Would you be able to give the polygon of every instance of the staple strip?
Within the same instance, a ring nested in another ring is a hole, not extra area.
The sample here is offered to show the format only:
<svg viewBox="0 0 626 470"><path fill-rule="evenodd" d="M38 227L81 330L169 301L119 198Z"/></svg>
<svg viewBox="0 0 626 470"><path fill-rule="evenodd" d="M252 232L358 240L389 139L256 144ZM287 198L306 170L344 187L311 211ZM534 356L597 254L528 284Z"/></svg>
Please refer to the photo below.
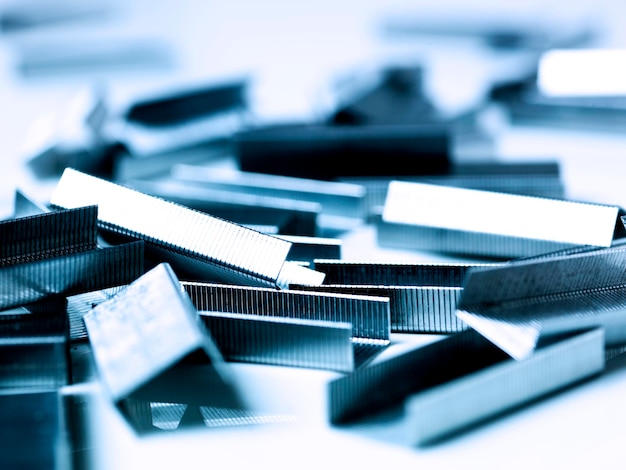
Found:
<svg viewBox="0 0 626 470"><path fill-rule="evenodd" d="M508 175L489 176L453 175L443 175L441 176L431 176L407 178L401 178L402 181L431 184L504 193L559 199L564 198L565 189L559 175L522 175L515 177ZM383 207L386 199L388 187L390 182L399 178L365 177L345 177L338 180L344 182L365 186L367 193L367 206L372 213L378 207Z"/></svg>
<svg viewBox="0 0 626 470"><path fill-rule="evenodd" d="M53 257L63 254L68 254L95 248L97 231L97 207L93 206L35 215L0 222L0 267Z"/></svg>
<svg viewBox="0 0 626 470"><path fill-rule="evenodd" d="M307 286L292 285L290 289L341 294L362 295L370 295L390 298L391 333L441 333L446 334L458 332L468 328L456 315L456 308L463 289L459 287L378 286L364 285L333 285Z"/></svg>
<svg viewBox="0 0 626 470"><path fill-rule="evenodd" d="M307 368L323 369L341 372L349 372L354 369L355 361L351 339L352 328L350 324L283 318L272 318L255 315L209 312L200 312L200 317L210 332L225 360Z"/></svg>
<svg viewBox="0 0 626 470"><path fill-rule="evenodd" d="M536 348L540 337L598 325L606 327L606 341L608 346L618 346L626 342L626 322L623 317L626 310L626 247L618 246L609 248L573 254L512 262L502 267L480 270L469 273L464 291L458 305L457 316L467 324L481 333L515 358L526 358Z"/></svg>
<svg viewBox="0 0 626 470"><path fill-rule="evenodd" d="M207 311L261 315L272 317L282 317L348 323L352 324L352 337L389 340L390 328L390 320L389 299L379 297L295 291L190 282L181 282L181 286L187 293L198 310Z"/></svg>
<svg viewBox="0 0 626 470"><path fill-rule="evenodd" d="M408 416L407 420L409 439L419 445L428 443L474 424L496 416L507 410L514 408L602 372L605 365L602 329L596 329L557 342L540 349L525 361L508 361L491 366L472 376L463 377L411 396L406 402L405 409Z"/></svg>
<svg viewBox="0 0 626 470"><path fill-rule="evenodd" d="M477 232L473 232L386 222L379 218L376 220L377 242L381 247L449 253L457 255L468 255L501 260L541 255L549 252L571 248L575 246L571 244L509 236L497 235Z"/></svg>
<svg viewBox="0 0 626 470"><path fill-rule="evenodd" d="M456 315L467 324L478 331L513 357L519 359L529 357L538 346L540 338L598 326L604 327L606 345L611 348L626 345L626 285L609 288L553 294L525 299L518 299L482 307L476 313L459 308Z"/></svg>
<svg viewBox="0 0 626 470"><path fill-rule="evenodd" d="M324 284L332 284L386 286L426 286L449 287L462 287L467 272L473 268L494 266L498 264L476 263L441 263L437 264L415 263L389 263L353 261L326 259L315 259L313 268L325 274Z"/></svg>
<svg viewBox="0 0 626 470"><path fill-rule="evenodd" d="M165 262L144 274L113 298L98 305L83 317L100 376L108 387L113 398L117 402L129 396L190 354L199 351L211 360L212 367L220 368L221 357L210 338L198 320L196 312L188 297L184 295L172 270Z"/></svg>
<svg viewBox="0 0 626 470"><path fill-rule="evenodd" d="M139 241L112 247L102 248L26 263L0 268L0 310L53 298L60 295L66 296L100 289L128 283L140 276L143 272L144 252L144 243Z"/></svg>
<svg viewBox="0 0 626 470"><path fill-rule="evenodd" d="M598 373L604 369L604 339L602 329L595 329L559 339L545 345L529 358L523 361L508 360L504 353L472 330L467 330L361 369L330 382L328 386L330 422L337 424L351 421L386 408L404 403L408 424L407 431L412 444L422 445L493 417L502 412L524 404ZM503 383L509 392L502 393Z"/></svg>
<svg viewBox="0 0 626 470"><path fill-rule="evenodd" d="M279 197L312 202L320 204L324 213L334 215L359 218L365 218L367 212L365 187L355 184L326 181L270 174L226 170L222 170L194 165L179 164L174 166L171 171L173 178L192 184L200 185L205 188L221 189L235 192L266 196Z"/></svg>
<svg viewBox="0 0 626 470"><path fill-rule="evenodd" d="M186 184L168 178L164 180L133 180L126 182L128 186L140 192L164 199L220 218L244 225L261 224L280 225L281 233L289 234L314 236L317 230L318 216L322 210L321 204L311 202L281 198L240 193L229 191L204 188Z"/></svg>
<svg viewBox="0 0 626 470"><path fill-rule="evenodd" d="M509 258L542 254L539 250L554 251L572 245L591 245L607 247L611 245L619 209L615 206L608 206L534 197L400 181L392 181L389 186L382 217L381 229L391 232L380 238L381 242L395 243L412 241L415 248ZM402 236L393 231L402 232L401 226L412 228ZM482 207L490 207L489 212L481 211Z"/></svg>
<svg viewBox="0 0 626 470"><path fill-rule="evenodd" d="M526 260L512 261L504 265L471 270L467 276L462 301L463 307L488 303L492 304L505 301L577 291L585 291L626 284L626 247L618 246L568 255L541 258L534 260Z"/></svg>
<svg viewBox="0 0 626 470"><path fill-rule="evenodd" d="M93 204L99 207L98 226L107 231L144 240L165 255L172 253L177 256L172 257L172 264L185 258L195 261L196 267L203 266L205 275L210 280L223 277L225 271L230 271L232 277L245 284L274 286L291 245L287 242L167 201L68 168L64 172L51 198L51 205L68 208Z"/></svg>

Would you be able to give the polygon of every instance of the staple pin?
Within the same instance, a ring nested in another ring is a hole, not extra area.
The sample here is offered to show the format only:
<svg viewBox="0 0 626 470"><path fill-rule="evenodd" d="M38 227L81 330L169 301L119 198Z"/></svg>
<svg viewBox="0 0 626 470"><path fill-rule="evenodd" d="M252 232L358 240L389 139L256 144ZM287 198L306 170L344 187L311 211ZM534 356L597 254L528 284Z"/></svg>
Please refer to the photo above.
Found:
<svg viewBox="0 0 626 470"><path fill-rule="evenodd" d="M29 216L4 221L0 221L0 266L7 266L23 262L44 259L68 253L73 253L95 248L97 240L96 235L97 207L93 206Z"/></svg>
<svg viewBox="0 0 626 470"><path fill-rule="evenodd" d="M293 177L226 169L220 169L204 166L179 164L172 167L171 174L174 179L207 188L220 189L249 194L278 197L312 202L320 204L322 208L322 214L348 218L365 219L367 211L366 203L366 188L356 184L327 181L314 180L301 177Z"/></svg>
<svg viewBox="0 0 626 470"><path fill-rule="evenodd" d="M346 373L361 365L360 360L372 358L360 353L362 349L352 342L352 325L344 322L336 322L270 317L261 315L200 311L200 316L210 332L225 360L239 362L247 362L285 366L331 370Z"/></svg>
<svg viewBox="0 0 626 470"><path fill-rule="evenodd" d="M459 264L387 263L319 259L314 261L315 270L325 274L324 284L317 286L307 286L291 285L289 289L359 295L371 295L390 298L391 333L452 333L467 329L466 325L456 317L456 306L461 295L465 275L471 268L491 265L474 263Z"/></svg>
<svg viewBox="0 0 626 470"><path fill-rule="evenodd" d="M69 295L129 283L143 273L143 242L138 242L112 247L98 248L96 234L97 209L94 205L29 216L0 222L0 310L36 302L60 295Z"/></svg>
<svg viewBox="0 0 626 470"><path fill-rule="evenodd" d="M617 246L568 255L547 257L542 259L513 261L498 267L470 271L457 310L457 317L515 358L521 359L531 356L541 338L600 325L605 331L607 348L626 344L626 253L626 247Z"/></svg>
<svg viewBox="0 0 626 470"><path fill-rule="evenodd" d="M338 177L353 176L384 176L435 174L446 172L450 165L450 139L449 130L445 125L393 124L380 124L348 126L295 124L280 124L241 130L233 136L234 149L240 170L244 171L333 181ZM384 158L384 165L379 163Z"/></svg>
<svg viewBox="0 0 626 470"><path fill-rule="evenodd" d="M99 205L98 226L103 230L125 237L133 237L145 240L148 248L162 261L171 262L173 267L197 280L206 280L239 284L279 287L278 282L291 246L288 242L200 212L68 168L61 178L51 198L51 205L67 208L92 204Z"/></svg>
<svg viewBox="0 0 626 470"><path fill-rule="evenodd" d="M193 305L181 289L178 280L169 265L162 263L145 274L111 299L98 305L83 317L99 375L108 389L113 400L134 424L140 427L145 420L135 420L133 400L139 400L149 408L149 402L164 403L180 403L235 407L241 406L241 401L230 374L209 334L201 323ZM194 375L189 369L200 371Z"/></svg>
<svg viewBox="0 0 626 470"><path fill-rule="evenodd" d="M462 188L514 194L557 199L565 199L565 188L561 177L559 163L555 161L547 160L538 162L491 162L487 163L467 162L460 162L452 165L448 173L440 175L416 176L374 177L350 177L340 178L339 181L361 185L366 188L367 206L371 216L382 212L387 194L389 183L395 180L418 183L434 184Z"/></svg>
<svg viewBox="0 0 626 470"><path fill-rule="evenodd" d="M383 359L330 382L328 386L330 422L334 424L348 423L388 408L403 405L405 432L410 445L425 445L432 444L462 430L566 387L602 372L605 364L603 330L598 328L548 340L528 358L516 362L474 330L466 330L389 358Z"/></svg>
<svg viewBox="0 0 626 470"><path fill-rule="evenodd" d="M268 225L277 226L279 233L292 235L315 236L318 232L319 219L322 209L320 204L311 202L280 198L247 194L229 191L203 188L190 185L171 179L150 178L152 179L132 179L124 183L129 187L143 193L162 198L208 214L246 226L257 225Z"/></svg>
<svg viewBox="0 0 626 470"><path fill-rule="evenodd" d="M344 370L364 364L390 344L390 328L389 299L380 297L282 290L278 291L273 289L188 282L182 281L181 285L199 311L246 315L252 320L259 316L270 319L292 319L318 322L318 326L324 330L322 334L341 336L340 330L334 333L327 328L329 323L335 324L335 328L342 329L346 323L351 325L350 340L353 351L354 361L344 362L341 368ZM255 334L259 334L259 344L277 344L277 350L280 342L272 336L281 327L268 325L248 326L251 338ZM298 356L304 352L305 348L291 355L282 356L268 347L266 361L274 360L284 364L288 361L292 364L303 363ZM246 345L230 333L221 335L222 347L232 351L246 352ZM329 361L326 348L322 348L311 357L319 367L329 368ZM302 346L306 346L311 336L304 325L299 328L303 335ZM331 366L337 370L336 360L332 359ZM336 340L332 344L338 344Z"/></svg>
<svg viewBox="0 0 626 470"><path fill-rule="evenodd" d="M389 185L381 222L378 227L378 240L381 245L505 259L531 256L580 245L607 247L611 245L619 211L619 207L458 188L454 188L428 184L393 181Z"/></svg>

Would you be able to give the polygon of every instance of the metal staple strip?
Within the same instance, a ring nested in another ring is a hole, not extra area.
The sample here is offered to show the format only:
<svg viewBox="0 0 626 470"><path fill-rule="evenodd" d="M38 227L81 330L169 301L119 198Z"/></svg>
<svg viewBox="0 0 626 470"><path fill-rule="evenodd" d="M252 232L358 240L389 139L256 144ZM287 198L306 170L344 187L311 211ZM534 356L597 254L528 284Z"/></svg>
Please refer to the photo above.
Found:
<svg viewBox="0 0 626 470"><path fill-rule="evenodd" d="M172 262L176 263L186 258L195 261L196 267L203 265L205 275L212 280L218 279L226 273L244 283L255 285L275 285L290 248L290 243L161 199L68 168L64 172L51 198L51 205L68 208L96 203L99 209L98 224L100 228L118 234L142 239L166 256L172 252Z"/></svg>
<svg viewBox="0 0 626 470"><path fill-rule="evenodd" d="M389 299L380 297L319 293L285 290L188 282L181 282L181 286L190 297L198 310L231 313L239 313L313 320L320 320L332 322L346 322L352 324L352 337L389 340L390 328Z"/></svg>
<svg viewBox="0 0 626 470"><path fill-rule="evenodd" d="M47 259L0 268L0 309L5 309L55 297L59 295L70 295L124 284L132 281L143 273L144 251L144 243L139 241L122 245L96 249Z"/></svg>
<svg viewBox="0 0 626 470"><path fill-rule="evenodd" d="M279 225L282 233L315 236L322 208L320 204L304 201L281 198L254 195L192 186L169 179L131 180L126 182L127 186L143 193L164 199L218 217L243 225L264 224Z"/></svg>
<svg viewBox="0 0 626 470"><path fill-rule="evenodd" d="M604 328L606 346L610 348L626 345L626 285L601 289L572 292L515 300L482 308L477 313L459 309L456 314L464 323L478 331L514 358L521 359L528 357L536 350L542 338L577 330L599 326Z"/></svg>
<svg viewBox="0 0 626 470"><path fill-rule="evenodd" d="M401 230L403 226L410 229L405 236L405 243L419 235L425 237L425 241L413 240L416 246L436 250L487 256L512 257L530 256L540 254L542 250L553 251L572 245L592 245L608 247L612 243L619 207L474 190L392 180L389 187L382 216L382 228ZM394 236L392 231L386 234L391 243L399 243L403 238ZM483 207L489 207L489 211L484 211ZM385 243L385 236L380 240ZM384 226L392 223L392 227Z"/></svg>
<svg viewBox="0 0 626 470"><path fill-rule="evenodd" d="M497 266L495 263L406 263L402 262L390 263L325 259L315 259L314 264L314 270L325 273L324 284L333 284L385 286L426 286L449 287L462 287L466 275L469 270L479 267Z"/></svg>
<svg viewBox="0 0 626 470"><path fill-rule="evenodd" d="M466 279L462 302L462 306L468 306L507 301L563 293L617 286L626 284L626 246L618 246L597 250L587 251L580 253L527 260L512 261L503 265L490 267L488 266L471 270Z"/></svg>
<svg viewBox="0 0 626 470"><path fill-rule="evenodd" d="M605 365L603 329L595 329L558 339L546 344L528 359L521 361L507 359L504 353L472 330L459 333L355 371L328 383L329 405L329 420L335 424L348 422L389 407L404 404L408 425L406 432L413 445L427 444L519 406L602 372ZM511 392L502 393L503 386Z"/></svg>
<svg viewBox="0 0 626 470"><path fill-rule="evenodd" d="M508 175L451 175L392 178L377 177L363 178L352 177L341 178L340 181L365 186L367 193L367 205L371 213L379 207L383 207L386 199L389 182L399 179L403 181L432 184L462 188L541 197L556 199L564 199L564 186L558 174L552 175L520 175L516 176Z"/></svg>
<svg viewBox="0 0 626 470"><path fill-rule="evenodd" d="M457 316L515 358L528 357L536 347L541 336L553 335L596 325L605 327L607 346L616 346L626 343L626 322L623 317L626 310L626 247L614 247L573 254L513 262L499 268L480 270L469 274L464 292L458 306Z"/></svg>
<svg viewBox="0 0 626 470"><path fill-rule="evenodd" d="M49 258L63 254L73 253L95 248L97 231L97 207L91 206L34 215L0 222L0 266L6 266L31 261Z"/></svg>
<svg viewBox="0 0 626 470"><path fill-rule="evenodd" d="M597 329L576 335L538 349L536 353L525 361L509 361L491 366L482 374L461 378L457 380L412 396L405 402L409 439L418 444L426 444L485 420L496 417L502 413L599 374L603 371L605 364L602 329ZM446 413L442 414L444 408Z"/></svg>
<svg viewBox="0 0 626 470"><path fill-rule="evenodd" d="M221 357L210 337L197 318L197 313L188 298L181 290L176 277L169 265L162 263L141 276L116 296L94 308L83 317L100 376L108 387L114 400L118 402L130 396L135 392L192 353L200 352L210 359L213 370L221 369Z"/></svg>
<svg viewBox="0 0 626 470"><path fill-rule="evenodd" d="M362 295L370 295L390 298L391 333L453 333L461 331L468 327L456 316L456 306L462 294L462 287L404 286L383 286L363 285L325 284L318 286L307 286L291 285L289 289L341 294Z"/></svg>
<svg viewBox="0 0 626 470"><path fill-rule="evenodd" d="M558 250L572 248L572 244L557 243L549 241L528 239L524 238L498 235L441 228L416 226L405 224L390 223L378 218L376 222L378 244L383 247L448 253L458 255L467 255L498 259L507 259L532 256L543 254Z"/></svg>
<svg viewBox="0 0 626 470"><path fill-rule="evenodd" d="M340 372L351 372L355 366L355 358L351 340L352 326L346 323L281 318L244 314L200 311L200 317L210 332L219 350L227 361L247 362L285 366L333 370Z"/></svg>
<svg viewBox="0 0 626 470"><path fill-rule="evenodd" d="M324 213L349 217L364 218L367 212L366 201L366 188L360 185L269 174L226 170L222 170L194 165L185 165L181 164L173 166L172 171L173 178L191 184L195 184L205 188L221 189L241 193L285 198L312 202L320 204Z"/></svg>

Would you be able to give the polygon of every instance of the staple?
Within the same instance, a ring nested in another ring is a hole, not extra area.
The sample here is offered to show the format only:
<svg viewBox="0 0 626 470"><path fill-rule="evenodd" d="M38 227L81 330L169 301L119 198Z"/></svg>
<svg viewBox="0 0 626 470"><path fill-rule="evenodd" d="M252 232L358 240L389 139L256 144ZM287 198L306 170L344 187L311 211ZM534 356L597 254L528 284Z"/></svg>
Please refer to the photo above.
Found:
<svg viewBox="0 0 626 470"><path fill-rule="evenodd" d="M626 325L624 314L626 310L626 280L624 276L626 264L626 246L617 246L568 255L553 256L535 260L513 261L499 267L470 271L457 310L457 317L515 358L522 359L530 356L542 338L595 326L604 327L607 348L626 344Z"/></svg>
<svg viewBox="0 0 626 470"><path fill-rule="evenodd" d="M280 318L291 318L307 320L320 320L330 322L348 323L352 325L352 337L356 339L379 341L385 346L389 344L390 324L389 299L379 297L296 291L190 282L182 281L181 285L199 311L211 311L229 313L249 314Z"/></svg>
<svg viewBox="0 0 626 470"><path fill-rule="evenodd" d="M124 183L129 187L141 192L168 200L205 213L246 226L261 224L276 225L279 229L279 233L290 235L315 236L318 232L319 218L323 208L319 203L243 193L198 187L168 178L162 179L139 180L133 179Z"/></svg>
<svg viewBox="0 0 626 470"><path fill-rule="evenodd" d="M220 83L216 83L205 86L196 86L178 90L172 90L168 92L143 98L131 103L125 111L123 117L128 121L148 126L163 126L182 123L210 115L218 114L228 110L245 108L247 104L247 92L248 84L246 79L239 79Z"/></svg>
<svg viewBox="0 0 626 470"><path fill-rule="evenodd" d="M390 182L396 180L419 183L433 184L463 188L557 199L565 199L565 188L560 173L559 163L555 161L547 160L539 162L494 162L490 163L460 162L453 164L447 174L442 175L394 177L350 177L340 178L339 181L361 185L366 188L367 205L370 215L379 212L384 205L388 187Z"/></svg>
<svg viewBox="0 0 626 470"><path fill-rule="evenodd" d="M4 468L60 468L66 463L58 449L63 443L63 434L62 430L63 422L59 393L58 389L15 389L0 391L0 450Z"/></svg>
<svg viewBox="0 0 626 470"><path fill-rule="evenodd" d="M194 307L180 290L176 276L167 264L163 263L144 274L117 295L93 308L83 317L100 376L108 388L114 401L118 401L129 395L160 373L198 350L214 363L219 369L221 358L219 352L206 332L200 327Z"/></svg>
<svg viewBox="0 0 626 470"><path fill-rule="evenodd" d="M270 196L312 202L320 204L323 214L365 219L367 209L365 203L366 189L360 185L330 181L322 181L299 177L293 177L250 172L226 169L218 169L205 166L179 164L172 167L171 174L174 179L180 180L190 185L196 185L206 188L229 190L235 192L265 196Z"/></svg>
<svg viewBox="0 0 626 470"><path fill-rule="evenodd" d="M66 169L51 198L51 205L67 208L95 204L99 207L98 226L103 230L124 237L133 237L145 240L148 248L159 260L168 262L177 270L197 280L205 280L277 287L277 282L291 246L289 242L248 229L244 227L174 203L139 192L111 182L87 175L72 169Z"/></svg>
<svg viewBox="0 0 626 470"><path fill-rule="evenodd" d="M0 268L0 309L5 309L61 296L76 294L124 284L132 281L143 273L144 265L144 243L137 241L117 246L98 248L10 265Z"/></svg>
<svg viewBox="0 0 626 470"><path fill-rule="evenodd" d="M389 187L382 217L378 226L378 241L381 245L504 259L532 256L580 245L611 246L619 208L612 206L508 194L400 181L391 181Z"/></svg>
<svg viewBox="0 0 626 470"><path fill-rule="evenodd" d="M351 339L352 325L348 323L271 317L261 315L200 311L200 317L210 332L225 361L246 362L284 366L330 370L346 373L354 370L355 365L362 356L357 355Z"/></svg>
<svg viewBox="0 0 626 470"><path fill-rule="evenodd" d="M320 292L366 296L385 297L389 299L390 315L390 327L392 333L428 333L447 334L462 331L468 327L456 316L456 307L464 289L456 287L405 286L324 284L316 286L309 286L291 285L290 290L301 290L311 292Z"/></svg>
<svg viewBox="0 0 626 470"><path fill-rule="evenodd" d="M96 235L97 207L92 206L33 215L4 221L0 221L0 267L8 266L27 261L35 261L96 248L97 240Z"/></svg>
<svg viewBox="0 0 626 470"><path fill-rule="evenodd" d="M521 361L511 359L501 350L473 330L463 331L393 357L378 361L328 383L329 421L336 425L351 422L393 406L403 405L405 432L411 445L429 445L498 415L601 373L605 367L603 330L599 328L549 340L532 355Z"/></svg>
<svg viewBox="0 0 626 470"><path fill-rule="evenodd" d="M431 124L427 125L375 125L341 126L298 124L279 124L241 130L233 136L234 151L240 170L244 171L323 180L330 180L347 176L387 176L431 174L439 174L447 171L450 164L450 140L448 128L444 125ZM379 164L382 158L386 161L384 165Z"/></svg>
<svg viewBox="0 0 626 470"><path fill-rule="evenodd" d="M324 284L331 284L385 286L421 286L444 287L462 287L468 272L474 268L487 267L498 265L498 263L420 263L398 262L386 262L326 259L315 259L313 265L314 269L325 274Z"/></svg>
<svg viewBox="0 0 626 470"><path fill-rule="evenodd" d="M443 263L437 264L415 263L387 263L316 259L314 263L315 270L325 274L324 284L317 286L305 286L291 285L290 289L322 292L389 297L390 303L391 333L452 333L464 330L467 326L456 317L456 306L461 295L465 276L473 267L492 266L492 264L470 263L461 264Z"/></svg>

